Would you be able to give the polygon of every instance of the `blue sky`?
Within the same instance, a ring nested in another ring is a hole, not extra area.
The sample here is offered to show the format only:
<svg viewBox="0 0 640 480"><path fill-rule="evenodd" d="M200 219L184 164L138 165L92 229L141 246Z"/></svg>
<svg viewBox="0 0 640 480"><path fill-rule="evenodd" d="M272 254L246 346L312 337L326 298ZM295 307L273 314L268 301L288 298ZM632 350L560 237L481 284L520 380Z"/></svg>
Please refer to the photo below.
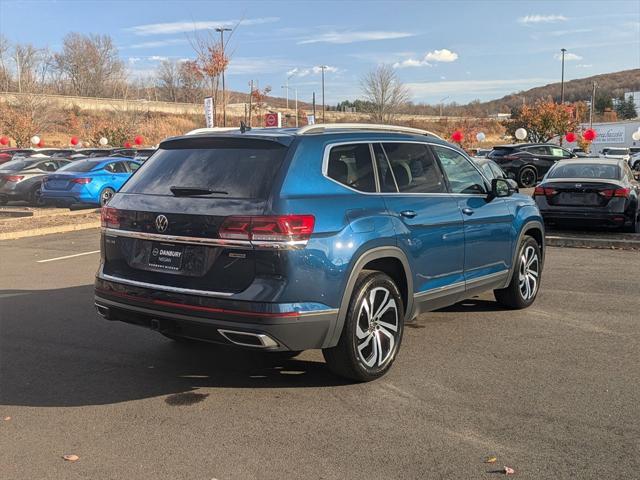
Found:
<svg viewBox="0 0 640 480"><path fill-rule="evenodd" d="M565 66L568 79L640 67L640 2L636 0L622 1L340 1L161 1L26 1L0 0L0 32L12 41L29 42L39 47L60 48L63 36L70 31L108 34L112 36L132 75L148 79L162 58L182 59L194 57L188 37L218 26L237 27L228 46L232 58L227 77L227 88L246 91L249 79L259 81L260 86L271 85L274 93L285 94L281 88L289 74L291 87L297 87L300 100L310 101L313 90L320 96L320 76L316 67L322 64L329 66L326 76L327 103L359 97L359 80L364 73L382 62L394 65L398 75L409 87L413 101L435 103L442 101L465 103L474 99L485 100L560 80L559 49L568 49Z"/></svg>

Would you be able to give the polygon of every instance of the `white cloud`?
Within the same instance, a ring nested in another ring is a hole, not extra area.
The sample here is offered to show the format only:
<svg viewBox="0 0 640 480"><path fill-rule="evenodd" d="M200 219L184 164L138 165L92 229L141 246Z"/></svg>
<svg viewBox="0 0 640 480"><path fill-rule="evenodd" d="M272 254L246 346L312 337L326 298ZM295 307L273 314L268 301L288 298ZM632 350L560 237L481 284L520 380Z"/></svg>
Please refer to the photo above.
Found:
<svg viewBox="0 0 640 480"><path fill-rule="evenodd" d="M149 60L153 61L157 61L160 62L168 60L168 57L164 56L163 56L154 55L149 57Z"/></svg>
<svg viewBox="0 0 640 480"><path fill-rule="evenodd" d="M143 59L139 58L141 57L129 57L128 59L128 63L131 65L134 65Z"/></svg>
<svg viewBox="0 0 640 480"><path fill-rule="evenodd" d="M187 43L187 39L183 38L172 38L174 39L169 39L157 41L152 41L139 43L121 47L122 48L140 49L151 48L156 48L182 44Z"/></svg>
<svg viewBox="0 0 640 480"><path fill-rule="evenodd" d="M403 38L414 36L414 34L406 32L380 31L344 31L340 32L336 31L332 31L307 38L299 41L298 44L326 43L339 44L345 44L359 42L379 40L385 40Z"/></svg>
<svg viewBox="0 0 640 480"><path fill-rule="evenodd" d="M246 26L277 22L280 19L277 17L266 17L253 19L235 20L207 21L184 21L163 23L145 24L127 28L126 30L142 36L153 35L182 33L219 28L231 28L240 25Z"/></svg>
<svg viewBox="0 0 640 480"><path fill-rule="evenodd" d="M542 15L537 14L533 15L527 15L518 19L518 22L525 24L538 23L553 23L565 21L569 19L562 15Z"/></svg>
<svg viewBox="0 0 640 480"><path fill-rule="evenodd" d="M305 77L314 74L320 74L322 70L319 66L316 66L308 68L299 68L297 67L287 71L287 76ZM338 68L333 66L325 66L325 73L334 73L338 72Z"/></svg>
<svg viewBox="0 0 640 480"><path fill-rule="evenodd" d="M410 58L393 64L393 68L408 68L417 67L432 66L431 62L443 62L448 63L456 61L459 57L458 54L447 49L428 51L422 59L416 59Z"/></svg>
<svg viewBox="0 0 640 480"><path fill-rule="evenodd" d="M511 79L507 80L503 79L489 80L466 80L406 83L407 87L411 90L414 97L424 98L424 97L441 95L466 95L499 94L506 94L512 91L517 91L529 88L538 85L550 83L555 79L533 78L524 78L522 79Z"/></svg>
<svg viewBox="0 0 640 480"><path fill-rule="evenodd" d="M576 61L581 60L584 58L582 56L572 53L565 53L565 61ZM562 55L561 53L557 53L553 55L556 60L562 60Z"/></svg>
<svg viewBox="0 0 640 480"><path fill-rule="evenodd" d="M594 66L591 64L578 64L574 66L577 68L591 68Z"/></svg>

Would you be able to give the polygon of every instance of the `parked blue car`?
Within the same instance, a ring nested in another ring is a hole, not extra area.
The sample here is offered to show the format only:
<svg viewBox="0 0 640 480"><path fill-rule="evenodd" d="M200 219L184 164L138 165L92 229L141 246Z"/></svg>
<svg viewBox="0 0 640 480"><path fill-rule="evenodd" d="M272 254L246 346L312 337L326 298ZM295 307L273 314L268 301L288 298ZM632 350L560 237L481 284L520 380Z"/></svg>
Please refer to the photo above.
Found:
<svg viewBox="0 0 640 480"><path fill-rule="evenodd" d="M212 129L163 141L157 151L102 210L101 261L95 284L95 305L103 317L153 329L176 341L201 340L293 356L305 349L321 349L329 368L338 375L359 381L374 380L389 370L400 348L404 326L419 314L445 307L489 289L501 305L518 310L532 305L539 291L545 250L543 220L533 198L517 193L515 182L500 177L489 180L463 151L427 131L379 125L319 125L290 129L263 129L222 132Z"/></svg>
<svg viewBox="0 0 640 480"><path fill-rule="evenodd" d="M97 158L89 158L75 161L61 168L54 174L45 177L42 183L41 196L43 203L67 206L76 203L95 204L104 206L137 169L141 166L141 162L129 158L115 157L101 157Z"/></svg>

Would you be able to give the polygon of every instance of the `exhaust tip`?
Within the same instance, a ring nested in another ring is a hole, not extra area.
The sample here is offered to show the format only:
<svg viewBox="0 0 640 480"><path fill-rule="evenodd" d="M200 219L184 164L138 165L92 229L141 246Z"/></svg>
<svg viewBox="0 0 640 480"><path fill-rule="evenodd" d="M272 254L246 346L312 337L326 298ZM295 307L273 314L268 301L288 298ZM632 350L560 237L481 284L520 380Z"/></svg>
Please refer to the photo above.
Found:
<svg viewBox="0 0 640 480"><path fill-rule="evenodd" d="M107 307L97 304L99 303L94 303L97 313L101 316L106 319L110 319L110 309Z"/></svg>
<svg viewBox="0 0 640 480"><path fill-rule="evenodd" d="M246 347L259 348L273 348L278 346L277 342L269 336L265 334L258 334L249 332L245 332L222 329L218 329L218 332L226 339L233 344Z"/></svg>

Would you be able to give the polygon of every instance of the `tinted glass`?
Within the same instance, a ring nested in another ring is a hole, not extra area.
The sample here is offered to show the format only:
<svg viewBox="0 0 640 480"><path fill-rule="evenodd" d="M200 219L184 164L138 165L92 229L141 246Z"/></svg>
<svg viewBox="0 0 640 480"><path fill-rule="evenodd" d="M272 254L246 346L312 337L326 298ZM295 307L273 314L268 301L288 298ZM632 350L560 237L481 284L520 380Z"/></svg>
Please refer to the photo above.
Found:
<svg viewBox="0 0 640 480"><path fill-rule="evenodd" d="M102 162L94 160L87 159L85 160L78 160L67 165L59 169L60 172L64 171L67 172L88 172L92 170L98 166Z"/></svg>
<svg viewBox="0 0 640 480"><path fill-rule="evenodd" d="M42 162L36 165L36 168L39 168L40 170L47 171L53 171L57 170L57 167L56 162L52 161L45 161L47 162Z"/></svg>
<svg viewBox="0 0 640 480"><path fill-rule="evenodd" d="M375 192L376 190L372 159L369 148L369 144L362 144L342 145L331 148L327 169L327 175L340 183L360 191L367 192Z"/></svg>
<svg viewBox="0 0 640 480"><path fill-rule="evenodd" d="M432 147L438 156L448 180L450 187L452 193L475 194L486 193L486 187L483 178L473 165L461 154L456 151L449 148L437 146Z"/></svg>
<svg viewBox="0 0 640 480"><path fill-rule="evenodd" d="M488 162L488 164L493 172L494 179L495 178L505 178L505 175L503 170L496 164L492 162Z"/></svg>
<svg viewBox="0 0 640 480"><path fill-rule="evenodd" d="M609 148L606 153L609 155L626 155L630 152L626 149L623 149Z"/></svg>
<svg viewBox="0 0 640 480"><path fill-rule="evenodd" d="M124 162L113 162L108 164L103 168L108 172L115 173L128 173L127 167L126 166Z"/></svg>
<svg viewBox="0 0 640 480"><path fill-rule="evenodd" d="M426 145L410 143L383 143L383 147L392 169L385 174L389 177L393 176L400 192L409 193L443 193L447 191L442 174L431 150ZM388 178L385 183L390 183Z"/></svg>
<svg viewBox="0 0 640 480"><path fill-rule="evenodd" d="M489 156L493 158L498 158L507 155L511 154L513 152L513 148L495 148L489 152L488 156Z"/></svg>
<svg viewBox="0 0 640 480"><path fill-rule="evenodd" d="M374 156L378 170L379 175L380 187L380 192L397 193L398 191L394 177L390 172L391 170L390 165L380 143L373 144Z"/></svg>
<svg viewBox="0 0 640 480"><path fill-rule="evenodd" d="M5 171L19 171L29 167L30 166L37 162L34 160L16 159L18 160L13 160L0 165L0 170Z"/></svg>
<svg viewBox="0 0 640 480"><path fill-rule="evenodd" d="M488 163L484 163L480 165L480 168L483 173L488 179L492 179L494 176L494 174L489 164Z"/></svg>
<svg viewBox="0 0 640 480"><path fill-rule="evenodd" d="M191 148L159 149L131 178L121 191L127 193L163 195L173 196L170 187L192 187L227 192L225 198L265 198L268 194L275 175L278 171L287 150L283 145L270 142L251 142L252 148L234 147L224 148L224 144L213 148Z"/></svg>
<svg viewBox="0 0 640 480"><path fill-rule="evenodd" d="M548 173L548 178L583 178L606 179L620 179L621 172L619 167L615 165L586 164L582 163L570 163L572 164L559 165Z"/></svg>
<svg viewBox="0 0 640 480"><path fill-rule="evenodd" d="M547 147L543 146L534 146L530 147L527 147L522 150L532 154L533 155L547 155L551 154Z"/></svg>
<svg viewBox="0 0 640 480"><path fill-rule="evenodd" d="M131 171L133 171L137 170L140 166L138 163L134 162L128 162L128 165Z"/></svg>

